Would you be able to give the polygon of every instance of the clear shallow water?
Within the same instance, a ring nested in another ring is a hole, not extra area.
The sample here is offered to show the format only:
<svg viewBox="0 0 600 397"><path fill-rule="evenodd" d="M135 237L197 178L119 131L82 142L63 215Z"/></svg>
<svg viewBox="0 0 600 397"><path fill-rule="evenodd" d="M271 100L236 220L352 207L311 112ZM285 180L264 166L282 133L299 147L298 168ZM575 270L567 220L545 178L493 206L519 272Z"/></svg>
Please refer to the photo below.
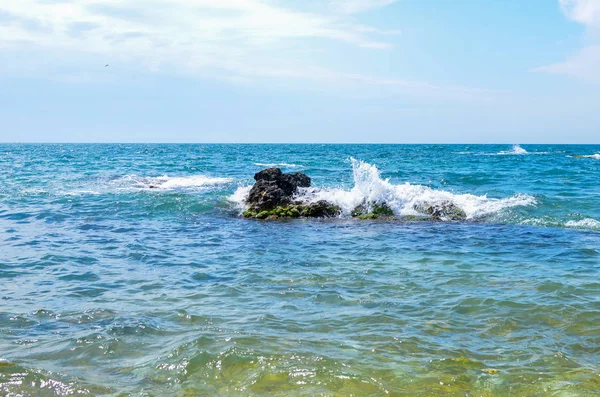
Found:
<svg viewBox="0 0 600 397"><path fill-rule="evenodd" d="M410 396L596 396L600 394L600 164L600 146L488 145L3 145L0 153L0 396L98 395L119 396L257 395ZM240 200L257 170L279 163L285 171L303 171L312 177L315 188L303 193L304 200L326 198L348 207L365 197L389 201L399 219L390 221L360 221L348 219L261 222L242 219ZM414 203L450 199L470 215L467 222L406 222Z"/></svg>

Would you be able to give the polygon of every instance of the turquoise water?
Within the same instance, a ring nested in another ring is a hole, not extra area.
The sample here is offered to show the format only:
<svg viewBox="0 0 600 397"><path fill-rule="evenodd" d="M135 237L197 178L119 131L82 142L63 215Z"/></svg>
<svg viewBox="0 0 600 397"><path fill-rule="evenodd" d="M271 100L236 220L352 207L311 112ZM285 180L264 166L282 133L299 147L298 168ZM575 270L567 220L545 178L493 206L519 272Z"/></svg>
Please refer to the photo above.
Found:
<svg viewBox="0 0 600 397"><path fill-rule="evenodd" d="M154 145L2 144L0 152L0 396L186 396L205 395L248 396L599 396L600 386L600 145L244 145ZM326 198L345 210L340 219L261 221L243 219L243 202L254 173L267 166L280 166L285 172L302 171L312 177L314 187L302 192L299 199L308 201ZM463 222L410 221L416 203L449 200L463 209L469 218ZM365 221L348 218L349 210L364 199L386 201L394 210L397 219Z"/></svg>

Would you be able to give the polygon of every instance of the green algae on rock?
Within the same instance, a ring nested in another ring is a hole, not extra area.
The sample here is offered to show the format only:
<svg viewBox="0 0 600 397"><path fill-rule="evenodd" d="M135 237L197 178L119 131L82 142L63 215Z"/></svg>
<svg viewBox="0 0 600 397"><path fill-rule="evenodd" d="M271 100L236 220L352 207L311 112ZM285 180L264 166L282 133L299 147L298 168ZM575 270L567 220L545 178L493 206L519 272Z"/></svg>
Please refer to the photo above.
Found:
<svg viewBox="0 0 600 397"><path fill-rule="evenodd" d="M264 210L259 212L249 209L243 212L243 216L246 218L263 219L294 218L305 217L318 217L322 218L329 217L335 217L341 213L341 208L325 201L318 201L318 202L307 204L292 204L285 206L278 206L269 210Z"/></svg>
<svg viewBox="0 0 600 397"><path fill-rule="evenodd" d="M426 203L419 205L417 205L413 208L418 211L426 214L430 216L432 220L443 221L454 221L465 220L467 216L464 210L459 207L450 201L444 201L440 203Z"/></svg>
<svg viewBox="0 0 600 397"><path fill-rule="evenodd" d="M355 217L362 220L371 219L377 219L380 217L393 217L394 215L393 210L384 202L370 202L368 203L365 201L355 208L351 213L352 217Z"/></svg>

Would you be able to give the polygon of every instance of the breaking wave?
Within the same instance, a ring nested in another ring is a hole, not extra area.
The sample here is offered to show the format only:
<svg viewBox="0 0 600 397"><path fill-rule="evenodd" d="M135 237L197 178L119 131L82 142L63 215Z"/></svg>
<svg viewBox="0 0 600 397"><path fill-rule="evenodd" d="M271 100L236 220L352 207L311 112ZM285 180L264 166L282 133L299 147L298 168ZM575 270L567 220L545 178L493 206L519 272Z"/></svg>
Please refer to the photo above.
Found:
<svg viewBox="0 0 600 397"><path fill-rule="evenodd" d="M433 189L426 186L407 183L397 185L390 183L388 179L382 179L379 171L376 166L351 158L354 182L354 187L348 190L340 188L308 188L300 189L296 199L302 202L309 203L324 200L339 206L342 210L342 216L349 217L353 209L364 202L386 203L393 211L395 215L400 217L425 215L416 209L423 208L426 204L435 206L451 203L463 210L470 221L484 218L497 214L503 210L511 207L536 205L536 201L534 197L522 194L518 194L511 197L499 199L469 194L456 194L446 191ZM245 208L244 201L251 187L246 186L239 188L229 199L241 209Z"/></svg>
<svg viewBox="0 0 600 397"><path fill-rule="evenodd" d="M590 218L586 218L578 221L568 221L565 225L566 227L582 229L600 230L600 221Z"/></svg>
<svg viewBox="0 0 600 397"><path fill-rule="evenodd" d="M529 154L529 152L517 144L515 144L510 151L501 151L496 154L503 155L520 155Z"/></svg>
<svg viewBox="0 0 600 397"><path fill-rule="evenodd" d="M598 154L588 155L584 155L578 156L576 157L589 158L600 160L600 153L596 153Z"/></svg>
<svg viewBox="0 0 600 397"><path fill-rule="evenodd" d="M212 177L201 175L199 175L172 177L166 175L157 177L150 177L135 175L127 175L112 181L112 185L123 188L148 189L164 189L168 190L175 189L198 188L223 184L231 182L232 178Z"/></svg>

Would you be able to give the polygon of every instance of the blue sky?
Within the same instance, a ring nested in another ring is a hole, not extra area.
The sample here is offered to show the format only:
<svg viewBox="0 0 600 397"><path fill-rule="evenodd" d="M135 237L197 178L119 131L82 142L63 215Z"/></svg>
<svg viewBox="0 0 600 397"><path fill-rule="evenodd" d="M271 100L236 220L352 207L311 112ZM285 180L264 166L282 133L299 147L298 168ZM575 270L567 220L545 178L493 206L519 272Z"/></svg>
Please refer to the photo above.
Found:
<svg viewBox="0 0 600 397"><path fill-rule="evenodd" d="M0 8L0 142L263 142L600 143L600 0L457 0L2 0Z"/></svg>

